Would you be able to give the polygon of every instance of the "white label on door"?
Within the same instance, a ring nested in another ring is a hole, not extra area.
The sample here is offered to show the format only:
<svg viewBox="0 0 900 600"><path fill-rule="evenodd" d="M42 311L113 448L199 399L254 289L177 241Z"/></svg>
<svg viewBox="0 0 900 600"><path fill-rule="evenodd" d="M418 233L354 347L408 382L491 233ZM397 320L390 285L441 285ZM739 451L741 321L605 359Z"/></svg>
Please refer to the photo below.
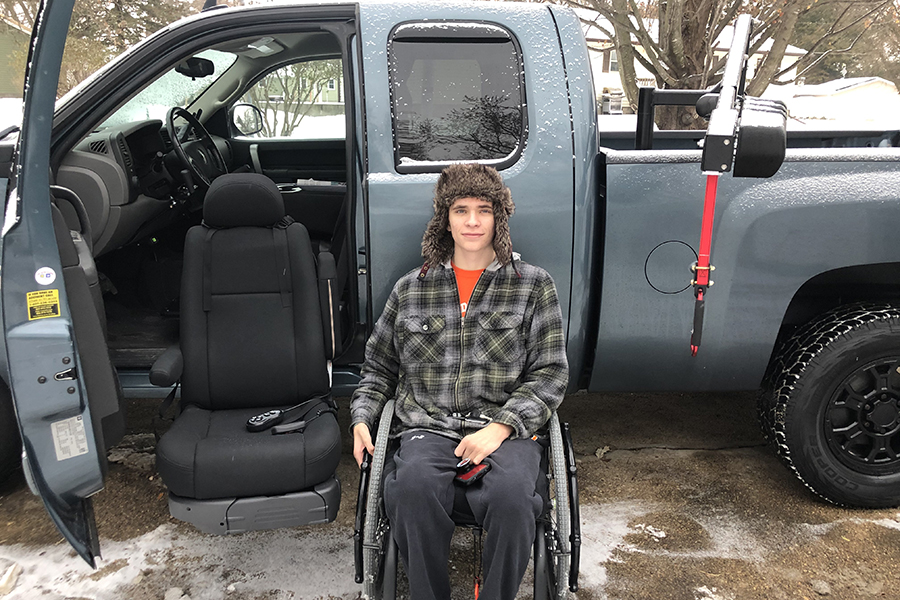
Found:
<svg viewBox="0 0 900 600"><path fill-rule="evenodd" d="M56 452L57 460L60 461L82 455L87 454L89 450L83 418L80 414L79 416L55 422L51 424L52 435Z"/></svg>
<svg viewBox="0 0 900 600"><path fill-rule="evenodd" d="M56 273L52 268L48 267L42 267L36 271L35 275L35 279L38 284L43 285L50 285L55 281L56 277Z"/></svg>

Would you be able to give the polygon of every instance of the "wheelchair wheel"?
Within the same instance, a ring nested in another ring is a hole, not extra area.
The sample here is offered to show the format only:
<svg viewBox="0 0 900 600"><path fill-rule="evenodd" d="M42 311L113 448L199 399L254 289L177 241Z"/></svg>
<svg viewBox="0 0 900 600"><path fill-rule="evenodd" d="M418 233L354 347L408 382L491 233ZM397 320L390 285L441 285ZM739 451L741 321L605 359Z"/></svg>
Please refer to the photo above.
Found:
<svg viewBox="0 0 900 600"><path fill-rule="evenodd" d="M555 591L555 598L562 599L567 598L569 583L571 517L569 501L569 484L567 474L566 454L562 436L562 431L557 415L553 412L550 422L550 441L552 482L551 489L551 499L553 506L550 517L551 522L547 533L552 585L551 591Z"/></svg>
<svg viewBox="0 0 900 600"><path fill-rule="evenodd" d="M389 524L381 501L382 491L382 476L386 455L391 421L393 416L394 400L387 402L382 412L374 441L375 449L371 462L363 534L363 596L372 600L382 600L384 589L384 557L390 541Z"/></svg>

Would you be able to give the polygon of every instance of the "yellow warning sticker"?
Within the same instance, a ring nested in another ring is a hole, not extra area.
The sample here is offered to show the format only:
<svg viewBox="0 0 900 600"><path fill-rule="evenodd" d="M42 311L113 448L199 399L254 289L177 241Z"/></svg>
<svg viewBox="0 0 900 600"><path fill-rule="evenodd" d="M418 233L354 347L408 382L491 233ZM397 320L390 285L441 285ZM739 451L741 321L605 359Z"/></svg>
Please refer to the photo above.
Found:
<svg viewBox="0 0 900 600"><path fill-rule="evenodd" d="M60 316L60 307L59 294L57 289L47 289L27 293L27 303L29 316L29 320L33 320Z"/></svg>

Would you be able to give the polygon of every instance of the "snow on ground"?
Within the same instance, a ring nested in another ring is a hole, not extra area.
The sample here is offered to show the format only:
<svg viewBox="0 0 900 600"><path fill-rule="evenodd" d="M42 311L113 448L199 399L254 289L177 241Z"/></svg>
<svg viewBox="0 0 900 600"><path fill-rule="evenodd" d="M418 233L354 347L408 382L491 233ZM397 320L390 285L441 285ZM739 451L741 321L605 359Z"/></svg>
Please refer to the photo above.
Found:
<svg viewBox="0 0 900 600"><path fill-rule="evenodd" d="M356 598L361 588L354 580L352 534L346 530L326 527L291 529L249 533L235 536L209 536L180 529L174 525L166 524L145 535L123 542L102 541L103 559L98 562L98 571L93 571L64 544L38 549L15 546L0 547L0 558L14 561L23 568L16 585L6 600L23 600L35 598L89 598L99 600L118 600L130 596L129 588L162 587L150 596L159 598L178 583L183 589L190 589L190 600L220 600L228 592L257 594L263 590L278 590L295 594L297 598L333 597Z"/></svg>
<svg viewBox="0 0 900 600"><path fill-rule="evenodd" d="M345 139L345 115L334 115L332 116L320 116L314 117L308 116L301 120L297 128L294 129L292 137L298 139Z"/></svg>
<svg viewBox="0 0 900 600"><path fill-rule="evenodd" d="M12 125L20 125L22 118L22 98L0 98L0 131L1 131Z"/></svg>
<svg viewBox="0 0 900 600"><path fill-rule="evenodd" d="M102 541L103 556L94 572L63 543L48 547L0 546L0 572L13 562L21 567L14 589L4 599L12 600L81 598L96 600L117 600L128 597L176 598L198 600L247 597L357 599L362 587L354 582L352 533L347 527L319 526L256 532L232 536L209 536L172 524L163 524L148 534L123 542ZM592 597L605 598L608 561L621 562L629 553L644 553L648 550L630 543L628 535L652 530L654 537L666 537L666 532L645 526L641 520L661 507L651 502L622 501L582 507L582 550L579 586ZM716 543L709 549L674 553L682 556L711 557L764 561L773 548L747 528L738 515L710 514L700 518ZM798 541L823 534L838 523L814 525L797 524L789 538ZM888 528L898 528L898 520L884 519L869 521ZM526 582L518 596L530 598L531 587ZM727 598L712 592L698 596L706 600ZM185 598L176 589L190 591Z"/></svg>
<svg viewBox="0 0 900 600"><path fill-rule="evenodd" d="M132 596L136 587L160 598L176 585L190 592L190 600L219 600L225 597L261 596L270 590L279 597L314 598L320 597L356 599L362 587L354 581L352 532L345 527L319 526L256 532L232 536L209 536L170 523L141 536L124 542L101 541L103 556L94 572L63 543L50 547L0 546L0 567L13 561L22 567L15 588L4 600L82 598L96 600L117 600ZM607 579L605 565L616 549L629 549L623 538L634 531L628 524L653 508L645 503L621 502L583 508L581 587L601 595ZM524 584L519 596L526 598L531 596L530 585Z"/></svg>

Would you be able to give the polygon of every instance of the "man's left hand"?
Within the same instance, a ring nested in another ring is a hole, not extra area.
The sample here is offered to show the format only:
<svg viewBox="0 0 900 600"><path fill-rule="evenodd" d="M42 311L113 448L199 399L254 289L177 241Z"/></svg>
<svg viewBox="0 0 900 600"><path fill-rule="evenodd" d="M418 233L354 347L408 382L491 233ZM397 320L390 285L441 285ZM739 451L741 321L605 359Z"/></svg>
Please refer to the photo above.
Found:
<svg viewBox="0 0 900 600"><path fill-rule="evenodd" d="M462 460L467 459L473 464L478 464L497 449L513 432L513 428L508 425L494 422L489 424L477 432L464 437L456 448L454 454Z"/></svg>

